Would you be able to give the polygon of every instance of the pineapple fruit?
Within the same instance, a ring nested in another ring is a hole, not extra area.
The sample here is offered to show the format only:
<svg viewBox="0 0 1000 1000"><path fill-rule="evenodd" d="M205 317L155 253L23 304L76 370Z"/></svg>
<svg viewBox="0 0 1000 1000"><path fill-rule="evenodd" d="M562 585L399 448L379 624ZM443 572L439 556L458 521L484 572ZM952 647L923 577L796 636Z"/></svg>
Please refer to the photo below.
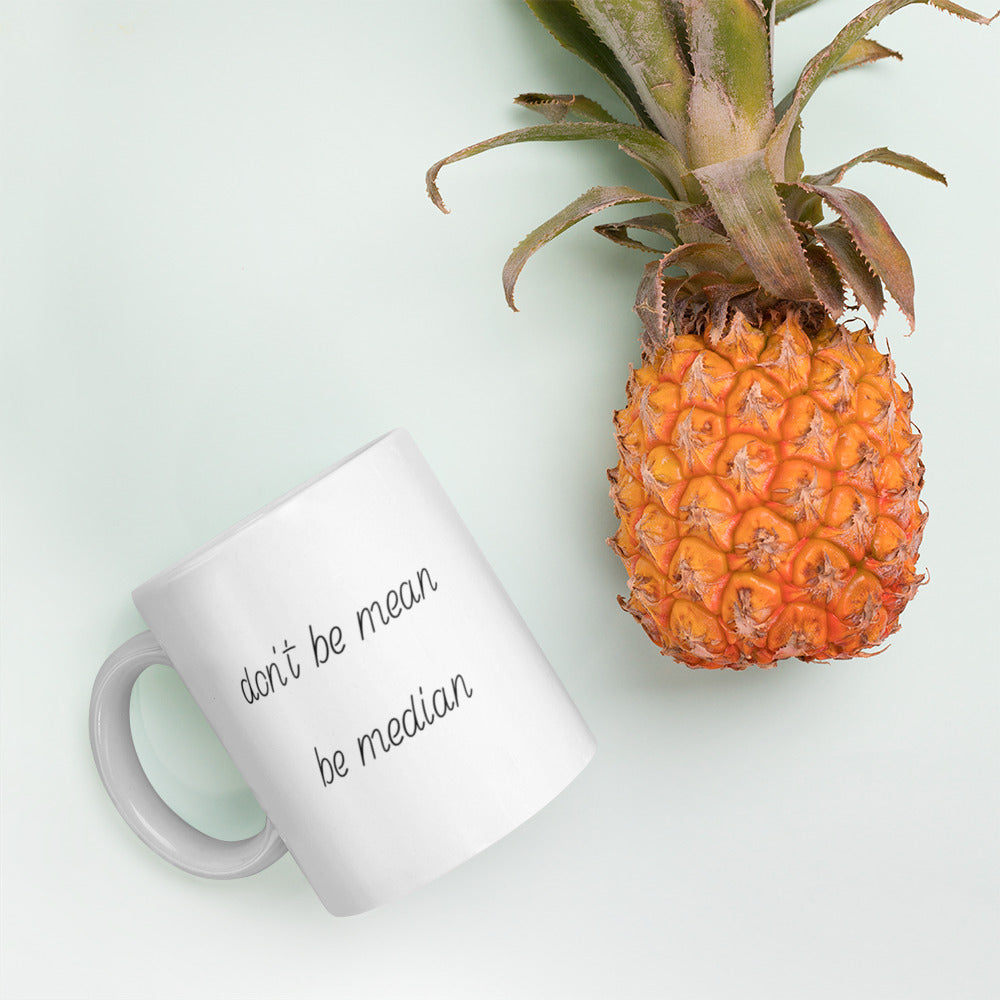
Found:
<svg viewBox="0 0 1000 1000"><path fill-rule="evenodd" d="M856 310L863 306L876 326L889 292L913 328L913 277L909 258L880 212L866 196L840 184L848 170L862 162L884 163L944 183L942 174L916 158L880 146L820 174L806 174L800 146L803 107L827 76L898 55L867 36L888 14L918 2L982 24L993 20L945 0L880 0L859 15L807 63L791 93L775 102L772 67L776 25L817 0L525 0L558 41L601 73L636 119L625 123L582 95L523 94L515 100L548 120L469 146L431 166L427 177L429 196L445 212L436 182L441 167L492 148L527 141L610 140L641 164L658 184L655 193L624 186L592 188L528 235L509 257L502 275L508 304L514 309L514 284L530 254L573 225L612 205L647 205L648 214L595 228L616 244L653 255L641 276L635 309L641 321L642 365L628 376L625 406L614 415L620 461L608 474L619 528L610 542L628 573L629 596L618 600L663 652L694 668L767 666L787 657L818 661L872 654L899 626L899 616L925 578L915 567L923 528L921 438L911 419L912 395Z"/></svg>

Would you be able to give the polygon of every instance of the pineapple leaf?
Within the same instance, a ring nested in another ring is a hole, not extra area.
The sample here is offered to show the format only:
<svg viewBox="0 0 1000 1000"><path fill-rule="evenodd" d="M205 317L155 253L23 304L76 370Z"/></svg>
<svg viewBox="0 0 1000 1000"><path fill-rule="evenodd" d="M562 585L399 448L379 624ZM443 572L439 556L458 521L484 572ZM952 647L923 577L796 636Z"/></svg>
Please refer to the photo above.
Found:
<svg viewBox="0 0 1000 1000"><path fill-rule="evenodd" d="M717 343L722 331L726 330L729 314L732 309L741 309L752 308L757 289L754 282L734 283L722 281L716 283L709 280L702 285L701 292L710 308L708 329L715 332L709 334L710 342Z"/></svg>
<svg viewBox="0 0 1000 1000"><path fill-rule="evenodd" d="M853 290L859 302L870 314L876 327L884 308L885 302L881 281L872 271L858 249L845 225L839 222L815 227L814 234L830 255L845 285Z"/></svg>
<svg viewBox="0 0 1000 1000"><path fill-rule="evenodd" d="M598 103L581 95L570 94L566 95L552 95L536 93L525 93L515 98L514 103L539 113L552 122L557 123L568 119L595 122L620 123Z"/></svg>
<svg viewBox="0 0 1000 1000"><path fill-rule="evenodd" d="M845 290L838 270L832 258L822 245L813 242L805 248L806 257L819 298L827 311L834 319L838 319L844 310Z"/></svg>
<svg viewBox="0 0 1000 1000"><path fill-rule="evenodd" d="M841 218L857 248L900 307L913 331L915 327L914 306L914 282L911 264L908 255L880 212L867 197L855 191L840 187L816 186L802 184L803 188L819 195Z"/></svg>
<svg viewBox="0 0 1000 1000"><path fill-rule="evenodd" d="M701 183L728 236L764 289L777 297L796 300L814 299L816 293L803 249L765 164L763 150L701 168L693 172Z"/></svg>
<svg viewBox="0 0 1000 1000"><path fill-rule="evenodd" d="M645 244L629 235L629 229L639 229L662 237L675 244L679 242L674 216L664 213L659 213L632 218L623 222L603 224L595 226L595 232L621 246L646 252L652 252L662 256L665 251Z"/></svg>
<svg viewBox="0 0 1000 1000"><path fill-rule="evenodd" d="M853 44L830 72L830 76L858 66L865 65L886 58L893 58L902 62L903 57L901 53L891 49L870 38L863 38Z"/></svg>
<svg viewBox="0 0 1000 1000"><path fill-rule="evenodd" d="M775 178L784 179L782 172L791 133L806 104L822 82L839 67L854 45L861 40L886 17L898 10L913 3L927 3L939 9L981 24L988 24L993 20L947 0L879 0L844 27L829 45L812 58L803 70L786 109L767 145L768 166Z"/></svg>
<svg viewBox="0 0 1000 1000"><path fill-rule="evenodd" d="M897 153L884 147L880 147L861 154L835 168L818 175L803 176L802 181L811 185L835 185L839 183L850 168L861 163L874 162L885 164L907 170L929 179L934 180L947 186L947 181L944 175L920 160L907 154Z"/></svg>
<svg viewBox="0 0 1000 1000"><path fill-rule="evenodd" d="M583 16L575 3L564 0L524 0L528 6L543 25L561 45L595 69L631 109L641 123L650 128L655 126L644 109L642 100L633 82L612 51L599 37Z"/></svg>
<svg viewBox="0 0 1000 1000"><path fill-rule="evenodd" d="M796 224L816 225L822 222L824 213L822 199L817 195L793 184L778 184L776 187L784 205L787 216Z"/></svg>
<svg viewBox="0 0 1000 1000"><path fill-rule="evenodd" d="M690 56L690 44L688 36L684 6L684 0L662 0L661 4L664 16L669 20L669 27L677 41L685 62L689 74L693 74Z"/></svg>
<svg viewBox="0 0 1000 1000"><path fill-rule="evenodd" d="M711 205L702 204L683 209L678 213L679 221L696 224L718 235L725 236L725 230Z"/></svg>
<svg viewBox="0 0 1000 1000"><path fill-rule="evenodd" d="M638 287L634 306L634 310L639 317L643 327L643 343L650 346L667 344L672 339L668 331L668 304L664 292L664 258L660 257L646 265Z"/></svg>
<svg viewBox="0 0 1000 1000"><path fill-rule="evenodd" d="M646 265L637 293L634 308L643 325L642 343L645 350L654 350L671 344L676 334L675 321L680 321L682 328L697 325L697 314L709 314L708 327L721 332L731 307L742 299L753 300L758 289L753 277L735 252L712 242L702 246L687 244ZM687 272L687 277L668 276L665 271L679 267Z"/></svg>
<svg viewBox="0 0 1000 1000"><path fill-rule="evenodd" d="M800 179L804 171L804 161L801 149L802 124L800 119L793 128L786 152L785 161L785 176L789 178Z"/></svg>
<svg viewBox="0 0 1000 1000"><path fill-rule="evenodd" d="M678 232L681 238L681 242L687 243L710 242L727 242L725 229L711 205L696 205L678 212Z"/></svg>
<svg viewBox="0 0 1000 1000"><path fill-rule="evenodd" d="M676 12L670 4L651 3L645 0L574 0L574 4L594 32L611 51L628 76L642 103L643 110L659 132L684 156L686 152L686 112L692 74L677 28Z"/></svg>
<svg viewBox="0 0 1000 1000"><path fill-rule="evenodd" d="M638 126L597 122L562 122L534 126L505 133L477 143L456 152L432 165L426 176L427 191L434 204L443 212L448 211L441 197L437 184L437 176L443 167L485 151L512 144L531 141L563 141L602 140L616 142L622 150L640 162L663 186L674 197L683 187L681 178L685 170L676 149L658 135Z"/></svg>
<svg viewBox="0 0 1000 1000"><path fill-rule="evenodd" d="M612 187L595 187L590 189L527 235L512 252L503 269L503 284L507 302L512 310L517 311L513 297L514 288L521 271L529 258L539 249L572 226L594 213L613 206L646 202L662 205L674 211L686 205L672 200L647 194L626 186Z"/></svg>
<svg viewBox="0 0 1000 1000"><path fill-rule="evenodd" d="M817 0L777 0L776 9L776 21L780 23L790 17L811 6L817 2Z"/></svg>
<svg viewBox="0 0 1000 1000"><path fill-rule="evenodd" d="M849 69L869 64L883 58L895 58L899 60L903 59L901 54L880 44L872 39L862 38L848 49L844 55L829 72L829 76L843 72ZM795 96L794 88L776 105L776 117L780 122L788 110ZM796 123L797 128L801 128L801 117Z"/></svg>
<svg viewBox="0 0 1000 1000"><path fill-rule="evenodd" d="M695 168L761 150L774 129L775 122L771 78L770 39L766 9L760 0L683 0L694 75L687 109L689 160Z"/></svg>
<svg viewBox="0 0 1000 1000"><path fill-rule="evenodd" d="M717 242L704 242L702 243L686 243L667 253L662 260L664 268L677 267L692 275L703 272L712 272L719 275L736 273L746 266L741 254L728 244Z"/></svg>

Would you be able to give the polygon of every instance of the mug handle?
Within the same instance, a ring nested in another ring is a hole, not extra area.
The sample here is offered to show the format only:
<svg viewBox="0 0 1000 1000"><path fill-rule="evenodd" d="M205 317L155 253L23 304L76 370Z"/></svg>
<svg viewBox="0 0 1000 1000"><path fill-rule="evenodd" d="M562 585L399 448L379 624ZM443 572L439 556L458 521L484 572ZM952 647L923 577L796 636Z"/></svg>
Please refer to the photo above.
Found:
<svg viewBox="0 0 1000 1000"><path fill-rule="evenodd" d="M135 682L146 668L155 664L174 666L152 633L146 631L125 642L106 659L95 681L90 704L90 741L98 772L114 805L137 836L158 855L187 872L207 878L230 879L256 874L277 860L288 850L268 818L259 834L240 841L220 840L195 829L173 811L158 795L143 770L134 746L130 722L130 697Z"/></svg>

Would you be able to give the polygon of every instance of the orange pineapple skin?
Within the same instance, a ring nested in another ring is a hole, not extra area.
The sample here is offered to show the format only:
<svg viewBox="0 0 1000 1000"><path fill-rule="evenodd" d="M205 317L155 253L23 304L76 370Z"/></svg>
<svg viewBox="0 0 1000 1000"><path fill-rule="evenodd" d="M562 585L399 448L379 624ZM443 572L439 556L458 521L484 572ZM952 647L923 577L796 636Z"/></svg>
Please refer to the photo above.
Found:
<svg viewBox="0 0 1000 1000"><path fill-rule="evenodd" d="M809 661L868 655L899 627L899 615L925 578L915 570L918 550L927 514L920 501L923 473L920 434L911 422L912 392L899 386L891 358L876 347L867 328L853 331L828 319L816 333L806 333L794 308L752 325L738 312L722 335L677 335L670 347L645 352L643 366L629 374L626 405L614 415L620 462L608 473L619 529L609 541L628 571L629 597L618 599L664 653L692 667L741 669L751 664L767 667L789 656Z"/></svg>

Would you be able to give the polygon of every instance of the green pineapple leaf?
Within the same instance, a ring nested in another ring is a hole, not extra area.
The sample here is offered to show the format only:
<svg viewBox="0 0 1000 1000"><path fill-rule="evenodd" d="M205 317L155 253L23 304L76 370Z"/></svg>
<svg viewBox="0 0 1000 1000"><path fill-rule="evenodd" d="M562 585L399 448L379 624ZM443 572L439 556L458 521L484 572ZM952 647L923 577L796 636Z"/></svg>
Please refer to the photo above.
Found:
<svg viewBox="0 0 1000 1000"><path fill-rule="evenodd" d="M638 288L634 308L643 326L642 340L644 347L654 349L671 344L675 334L674 323L678 302L690 297L684 308L685 312L698 299L696 308L709 311L710 326L720 332L730 305L742 297L753 298L757 290L756 281L738 253L730 247L717 243L702 244L685 244L646 265ZM676 277L665 273L672 269L682 269L687 277Z"/></svg>
<svg viewBox="0 0 1000 1000"><path fill-rule="evenodd" d="M773 130L775 121L771 77L770 35L765 10L760 0L682 0L687 19L687 31L694 74L687 111L689 163L695 168L738 157L762 149Z"/></svg>
<svg viewBox="0 0 1000 1000"><path fill-rule="evenodd" d="M564 95L554 95L535 93L520 94L513 100L515 104L537 112L554 123L572 120L622 124L596 102L581 95L570 94Z"/></svg>
<svg viewBox="0 0 1000 1000"><path fill-rule="evenodd" d="M776 19L779 23L815 4L818 0L777 0L776 9Z"/></svg>
<svg viewBox="0 0 1000 1000"><path fill-rule="evenodd" d="M914 302L914 282L911 262L906 252L881 213L867 197L855 191L841 187L817 186L802 184L803 188L819 195L827 205L839 215L854 243L873 271L881 280L906 317L911 329L915 329Z"/></svg>
<svg viewBox="0 0 1000 1000"><path fill-rule="evenodd" d="M641 101L645 114L659 132L686 158L688 94L691 86L691 71L677 29L676 0L664 4L638 0L573 0L575 5L593 30L623 67ZM528 0L536 5L540 0Z"/></svg>
<svg viewBox="0 0 1000 1000"><path fill-rule="evenodd" d="M694 171L734 247L742 256L764 289L779 298L797 300L815 299L816 293L803 249L765 164L763 150L707 166Z"/></svg>
<svg viewBox="0 0 1000 1000"><path fill-rule="evenodd" d="M812 58L803 70L789 101L767 145L767 161L769 169L777 181L786 179L783 174L787 148L792 131L808 101L822 82L839 67L854 45L860 41L886 17L898 10L913 3L927 3L939 9L981 24L989 24L996 17L986 17L947 0L879 0L844 27L829 45Z"/></svg>
<svg viewBox="0 0 1000 1000"><path fill-rule="evenodd" d="M739 271L746 271L745 263L741 254L729 244L717 242L705 242L701 243L685 243L666 254L662 259L663 268L680 268L690 276L706 272L718 275L733 274Z"/></svg>
<svg viewBox="0 0 1000 1000"><path fill-rule="evenodd" d="M845 289L837 267L830 255L821 244L813 243L805 248L806 258L819 299L829 314L836 320L844 311Z"/></svg>
<svg viewBox="0 0 1000 1000"><path fill-rule="evenodd" d="M664 249L650 246L631 236L629 230L637 229L657 235L675 245L680 242L678 235L674 216L666 213L656 213L614 223L606 223L594 227L596 233L623 247L661 255L665 253Z"/></svg>
<svg viewBox="0 0 1000 1000"><path fill-rule="evenodd" d="M610 48L603 42L581 13L576 4L567 0L525 0L527 5L543 25L561 45L595 69L630 108L642 124L650 128L655 126L643 107L643 102L633 82Z"/></svg>
<svg viewBox="0 0 1000 1000"><path fill-rule="evenodd" d="M611 187L595 187L590 189L527 235L510 254L503 270L503 285L507 302L512 310L517 311L513 296L515 284L527 260L540 248L580 221L595 213L614 206L647 202L661 205L675 211L687 204L648 194L626 186Z"/></svg>
<svg viewBox="0 0 1000 1000"><path fill-rule="evenodd" d="M829 72L828 76L832 76L850 69L866 65L885 58L904 59L901 54L869 38L862 38L848 49L844 55ZM777 120L781 121L790 107L795 96L795 88L777 104L775 112ZM794 126L801 129L801 117Z"/></svg>
<svg viewBox="0 0 1000 1000"><path fill-rule="evenodd" d="M867 38L862 38L851 46L830 72L830 76L855 67L869 64L881 59L890 58L902 61L902 54L881 44L873 39Z"/></svg>
<svg viewBox="0 0 1000 1000"><path fill-rule="evenodd" d="M814 234L828 252L846 286L853 290L859 302L869 312L876 327L885 305L882 283L872 271L855 244L846 226L841 221L815 227Z"/></svg>
<svg viewBox="0 0 1000 1000"><path fill-rule="evenodd" d="M668 332L668 302L664 292L665 269L663 256L646 264L638 287L633 311L638 315L643 327L643 342L647 345L665 344L669 342L670 336Z"/></svg>
<svg viewBox="0 0 1000 1000"><path fill-rule="evenodd" d="M777 184L776 188L785 208L786 215L795 223L799 223L811 226L822 222L824 213L822 199L817 195L804 189L796 184Z"/></svg>
<svg viewBox="0 0 1000 1000"><path fill-rule="evenodd" d="M680 242L687 243L722 242L728 243L725 230L714 209L710 204L693 206L678 213L678 233L680 237Z"/></svg>
<svg viewBox="0 0 1000 1000"><path fill-rule="evenodd" d="M426 176L427 191L434 204L443 212L448 211L441 197L437 184L437 177L441 169L445 166L489 150L512 144L533 141L562 141L603 140L617 143L621 149L642 164L663 186L673 198L683 189L682 178L686 169L675 148L655 133L634 125L593 122L563 122L535 126L508 132L477 143L456 152L432 165Z"/></svg>
<svg viewBox="0 0 1000 1000"><path fill-rule="evenodd" d="M861 163L876 162L907 170L947 186L947 181L944 175L924 162L912 156L895 152L884 147L880 147L865 152L838 166L821 174L804 176L802 182L812 185L838 185L849 169Z"/></svg>
<svg viewBox="0 0 1000 1000"><path fill-rule="evenodd" d="M801 149L802 124L800 119L793 128L786 151L785 160L785 176L789 179L800 179L804 171L804 161Z"/></svg>

